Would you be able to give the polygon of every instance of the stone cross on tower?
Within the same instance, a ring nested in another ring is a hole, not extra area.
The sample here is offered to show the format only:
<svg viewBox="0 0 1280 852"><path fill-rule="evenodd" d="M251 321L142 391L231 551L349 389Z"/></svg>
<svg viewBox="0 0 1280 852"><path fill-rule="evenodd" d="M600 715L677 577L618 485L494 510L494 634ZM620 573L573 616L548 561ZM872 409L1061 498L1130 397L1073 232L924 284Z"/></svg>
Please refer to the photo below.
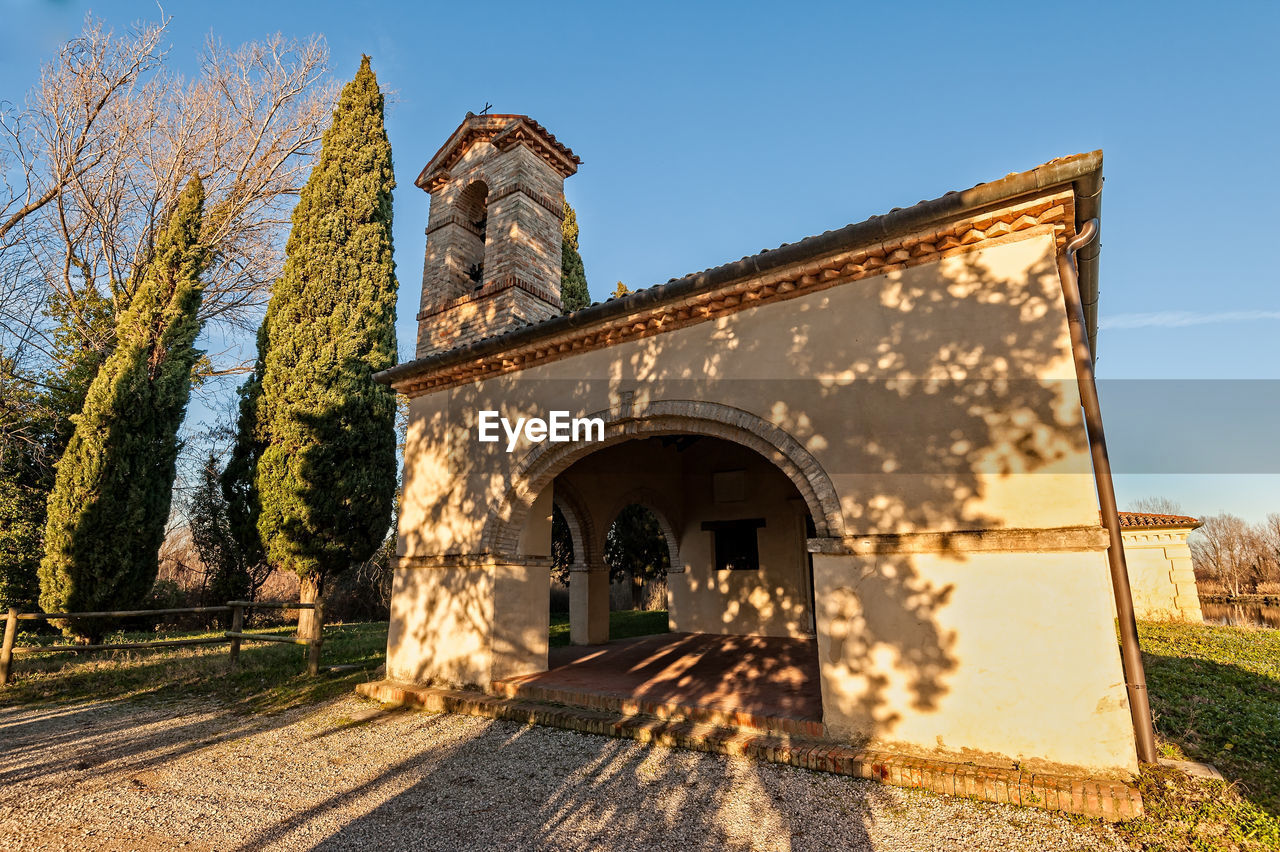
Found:
<svg viewBox="0 0 1280 852"><path fill-rule="evenodd" d="M468 115L414 182L431 195L417 341L417 357L495 335L527 323L548 319L561 313L561 229L564 179L575 173L581 160L538 123L524 115Z"/></svg>

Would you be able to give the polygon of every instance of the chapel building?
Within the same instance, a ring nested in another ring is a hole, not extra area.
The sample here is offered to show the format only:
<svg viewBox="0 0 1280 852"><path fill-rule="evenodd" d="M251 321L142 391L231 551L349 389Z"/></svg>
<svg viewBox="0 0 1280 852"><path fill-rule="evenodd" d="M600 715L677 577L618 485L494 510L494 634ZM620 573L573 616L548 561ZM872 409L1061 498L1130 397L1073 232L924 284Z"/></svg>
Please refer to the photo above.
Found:
<svg viewBox="0 0 1280 852"><path fill-rule="evenodd" d="M573 697L553 673L626 644L610 642L605 534L622 508L639 503L657 516L669 550L669 636L639 663L632 711L674 706L698 720L738 709L826 743L941 766L1103 781L1128 789L1136 772L1135 736L1116 636L1117 615L1064 294L1063 261L1077 269L1090 346L1097 342L1098 240L1067 259L1065 246L1101 214L1102 152L1067 157L564 315L560 301L562 184L581 164L574 152L527 115L469 115L422 171L416 185L431 194L416 359L378 375L409 398L410 413L385 682L368 694L462 689L487 696ZM559 411L603 421L603 440L480 442L476 420L483 410L515 420ZM572 537L571 649L548 648L552 509L564 515ZM722 667L690 663L677 677L653 661L684 647ZM622 682L603 675L591 701L605 707ZM773 684L760 698L750 684Z"/></svg>

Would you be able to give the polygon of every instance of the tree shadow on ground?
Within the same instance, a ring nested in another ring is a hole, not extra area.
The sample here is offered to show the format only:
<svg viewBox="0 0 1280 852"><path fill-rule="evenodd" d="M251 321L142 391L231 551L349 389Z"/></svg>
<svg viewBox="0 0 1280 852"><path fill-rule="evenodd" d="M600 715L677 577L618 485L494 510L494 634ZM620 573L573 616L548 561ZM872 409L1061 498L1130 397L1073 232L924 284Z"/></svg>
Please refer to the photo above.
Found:
<svg viewBox="0 0 1280 852"><path fill-rule="evenodd" d="M600 849L680 849L689 850L830 848L827 841L806 838L815 797L821 797L822 809L844 811L840 849L873 849L867 826L873 802L890 794L888 790L868 782L680 750L671 750L560 730L493 722L473 737L409 757L360 786L326 798L244 841L241 851L279 843L323 813L346 808L382 787L402 790L336 831L314 846L322 850L365 847L376 837L379 848L424 850L513 849L595 850ZM833 788L855 793L851 796L832 794ZM814 784L814 779L827 779L831 784Z"/></svg>
<svg viewBox="0 0 1280 852"><path fill-rule="evenodd" d="M205 706L198 716L173 723L175 708L173 703L131 702L128 714L121 714L119 701L100 701L69 706L49 706L45 708L0 710L0 787L36 779L52 780L65 775L65 784L72 785L89 773L116 762L137 770L158 766L200 749L291 723L288 716L246 716L227 706ZM47 762L47 755L64 749L71 750L53 763ZM194 709L190 703L184 709Z"/></svg>
<svg viewBox="0 0 1280 852"><path fill-rule="evenodd" d="M1155 724L1160 736L1177 745L1189 758L1214 764L1229 779L1234 779L1245 796L1274 816L1280 814L1280 682L1238 666L1193 658L1143 653Z"/></svg>
<svg viewBox="0 0 1280 852"><path fill-rule="evenodd" d="M0 703L0 786L37 778L52 771L84 772L120 760L140 768L158 765L204 747L290 724L292 717L278 712L346 693L374 674L373 667L312 678L305 675L305 651L291 646L245 644L239 666L231 667L225 647L195 655L136 657L57 660L23 657L15 683L7 687ZM355 663L382 652L381 627L335 625L327 631L333 641L327 662ZM66 766L51 767L41 759L46 752L65 747L75 749ZM175 708L200 714L198 719L185 718L175 726L161 724L175 715Z"/></svg>
<svg viewBox="0 0 1280 852"><path fill-rule="evenodd" d="M347 697L267 718L249 718L198 704L102 703L0 711L0 741L20 732L0 764L8 776L0 786L0 828L21 840L91 837L98 848L325 849L765 850L787 852L835 849L950 848L981 852L993 848L1036 848L1045 828L1072 842L1061 848L1102 848L1089 838L1103 827L1081 828L1045 812L977 803L882 786L863 780L547 728L461 716L382 711Z"/></svg>

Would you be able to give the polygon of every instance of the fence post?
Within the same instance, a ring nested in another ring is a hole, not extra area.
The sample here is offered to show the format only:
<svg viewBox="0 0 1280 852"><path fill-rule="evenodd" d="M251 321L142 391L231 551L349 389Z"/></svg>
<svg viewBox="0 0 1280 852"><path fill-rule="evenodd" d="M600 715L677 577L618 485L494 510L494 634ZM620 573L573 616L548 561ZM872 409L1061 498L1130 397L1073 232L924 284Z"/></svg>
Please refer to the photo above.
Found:
<svg viewBox="0 0 1280 852"><path fill-rule="evenodd" d="M10 673L12 657L12 651L16 637L17 621L18 610L14 607L10 607L6 619L2 645L0 645L0 685L7 685L10 680Z"/></svg>
<svg viewBox="0 0 1280 852"><path fill-rule="evenodd" d="M318 597L314 604L311 635L309 639L308 654L308 674L313 677L318 676L321 652L321 646L323 642L323 628L324 624L323 611L323 603Z"/></svg>
<svg viewBox="0 0 1280 852"><path fill-rule="evenodd" d="M232 607L232 615L230 628L230 632L237 633L243 632L244 622L244 608L241 604L233 602L228 604ZM238 637L231 637L229 651L231 662L233 666L237 663L240 649L241 641Z"/></svg>

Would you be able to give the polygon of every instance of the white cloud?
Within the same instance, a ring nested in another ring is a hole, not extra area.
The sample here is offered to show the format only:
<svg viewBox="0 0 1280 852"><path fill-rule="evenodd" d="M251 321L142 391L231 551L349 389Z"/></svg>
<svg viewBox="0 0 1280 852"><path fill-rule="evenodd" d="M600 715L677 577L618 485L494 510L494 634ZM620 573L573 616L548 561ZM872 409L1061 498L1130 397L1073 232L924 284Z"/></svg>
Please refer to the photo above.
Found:
<svg viewBox="0 0 1280 852"><path fill-rule="evenodd" d="M1198 313L1186 311L1168 311L1144 313L1123 314L1102 318L1100 324L1102 329L1129 329L1155 327L1172 328L1196 325L1241 322L1264 320L1280 320L1280 311L1272 310L1252 310L1248 311L1231 311L1208 313Z"/></svg>

